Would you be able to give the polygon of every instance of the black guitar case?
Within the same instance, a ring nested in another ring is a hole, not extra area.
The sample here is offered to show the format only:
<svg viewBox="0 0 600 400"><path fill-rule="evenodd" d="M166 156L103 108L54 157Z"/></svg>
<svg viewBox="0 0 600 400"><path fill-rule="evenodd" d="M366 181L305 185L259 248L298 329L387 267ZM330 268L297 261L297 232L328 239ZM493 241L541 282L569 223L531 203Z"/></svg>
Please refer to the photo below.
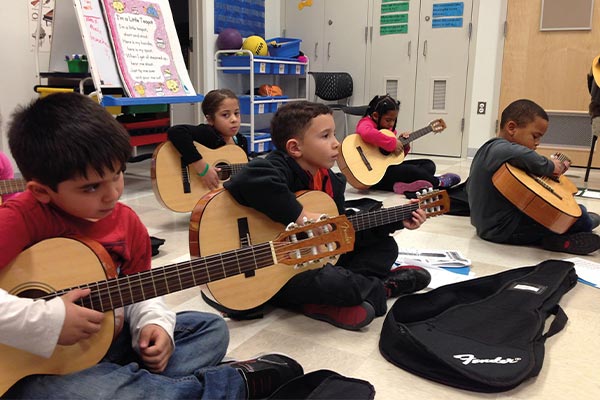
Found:
<svg viewBox="0 0 600 400"><path fill-rule="evenodd" d="M535 266L518 268L492 275L441 287L427 293L404 296L397 300L387 315L382 330L379 345L381 354L390 362L403 369L425 378L462 389L480 392L500 392L514 388L527 379L538 375L544 359L544 345L547 338L562 330L567 321L567 316L558 304L563 295L576 285L577 277L573 264L565 261L547 260ZM545 322L553 314L554 318L546 333L544 331Z"/></svg>

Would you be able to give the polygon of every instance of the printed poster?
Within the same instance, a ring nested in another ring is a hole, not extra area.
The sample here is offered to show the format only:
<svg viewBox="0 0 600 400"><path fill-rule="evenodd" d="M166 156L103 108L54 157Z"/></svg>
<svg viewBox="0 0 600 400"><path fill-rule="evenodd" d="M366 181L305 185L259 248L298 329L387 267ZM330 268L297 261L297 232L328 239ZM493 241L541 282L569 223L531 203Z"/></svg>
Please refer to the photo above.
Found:
<svg viewBox="0 0 600 400"><path fill-rule="evenodd" d="M31 49L34 50L36 46L36 38L38 41L37 45L40 52L50 52L51 40L52 38L55 0L28 0L29 4L29 30L31 46ZM40 31L38 38L38 22Z"/></svg>
<svg viewBox="0 0 600 400"><path fill-rule="evenodd" d="M168 0L145 1L141 0L102 0L106 20L117 61L117 65L124 85L124 89L129 97L192 96L196 95L185 66Z"/></svg>

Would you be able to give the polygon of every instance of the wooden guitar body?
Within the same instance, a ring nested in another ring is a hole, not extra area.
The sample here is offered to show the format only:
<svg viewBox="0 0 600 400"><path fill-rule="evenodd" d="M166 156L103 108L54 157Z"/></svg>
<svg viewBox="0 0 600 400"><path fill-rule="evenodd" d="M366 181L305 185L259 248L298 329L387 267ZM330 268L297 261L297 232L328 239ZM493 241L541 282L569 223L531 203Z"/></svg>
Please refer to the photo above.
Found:
<svg viewBox="0 0 600 400"><path fill-rule="evenodd" d="M494 174L492 180L495 187L514 205L535 221L558 234L565 233L581 215L581 210L573 196L575 185L564 176L560 176L558 181L545 177L537 177L528 174L524 171L505 162Z"/></svg>
<svg viewBox="0 0 600 400"><path fill-rule="evenodd" d="M250 242L254 244L270 240L285 227L281 224L275 222L259 211L238 204L227 190L211 192L201 199L192 214L189 233L190 255L204 257L233 249L243 248ZM320 259L293 269L285 265L276 265L258 270L252 275L239 275L206 284L210 293L217 302L232 310L247 310L263 304L269 299L294 275L309 269L319 268L327 262L335 263L338 257L329 257ZM355 215L348 217L349 226L337 225L342 230L350 229L360 230L407 219L416 208L423 208L429 217L445 213L449 208L449 200L445 191L430 194L428 200L423 200L423 204L413 203ZM321 212L329 216L338 214L334 200L322 191L302 191L297 194L297 199L308 211Z"/></svg>
<svg viewBox="0 0 600 400"><path fill-rule="evenodd" d="M200 198L210 191L191 167L183 164L180 154L169 140L156 148L153 155L151 169L151 175L153 190L158 201L167 208L176 212L191 212ZM220 167L222 170L219 174L221 185L249 161L247 156L241 148L235 145L226 145L216 149L210 149L198 143L194 143L203 158L212 166Z"/></svg>
<svg viewBox="0 0 600 400"><path fill-rule="evenodd" d="M402 151L400 154L389 153L372 144L365 142L359 134L351 134L344 138L341 145L337 163L340 170L346 177L348 182L355 188L361 190L365 190L379 182L385 174L389 166L401 164L404 161L405 155ZM421 137L432 132L437 133L445 129L446 125L442 118L433 121L427 126L411 133L408 138L400 137L398 139L404 146ZM385 129L379 130L384 135L396 138L392 131Z"/></svg>
<svg viewBox="0 0 600 400"><path fill-rule="evenodd" d="M403 162L405 157L403 152L397 155L393 153L385 154L377 147L365 142L359 134L350 134L342 142L340 151L337 162L341 172L345 175L349 183L355 188L361 190L365 190L379 182L383 177L388 167L392 165L397 165ZM382 130L383 134L395 137L391 131L387 130Z"/></svg>
<svg viewBox="0 0 600 400"><path fill-rule="evenodd" d="M114 267L110 257L103 247L94 242L86 242L64 238L54 238L38 243L22 253L8 266L0 270L0 287L16 296L37 298L49 293L90 282L101 281L114 276ZM51 358L44 358L22 350L0 344L0 394L4 393L16 382L23 377L34 374L66 374L87 368L99 362L109 349L116 331L113 311L107 311L100 332L87 339L70 346L57 346Z"/></svg>
<svg viewBox="0 0 600 400"><path fill-rule="evenodd" d="M199 201L191 215L189 235L190 254L194 257L203 257L242 247L242 245L261 243L272 240L275 234L284 230L285 226L272 220L262 213L251 208L243 206L236 202L227 190L213 191ZM332 257L309 263L300 267L278 264L258 270L252 275L238 275L207 284L208 289L218 302L226 307L237 310L247 310L265 303L293 276L305 270L319 268L327 262L334 262L338 257ZM319 192L307 191L300 195L299 200L304 204ZM333 202L323 212L328 215L338 215L337 208ZM252 243L247 242L251 236Z"/></svg>

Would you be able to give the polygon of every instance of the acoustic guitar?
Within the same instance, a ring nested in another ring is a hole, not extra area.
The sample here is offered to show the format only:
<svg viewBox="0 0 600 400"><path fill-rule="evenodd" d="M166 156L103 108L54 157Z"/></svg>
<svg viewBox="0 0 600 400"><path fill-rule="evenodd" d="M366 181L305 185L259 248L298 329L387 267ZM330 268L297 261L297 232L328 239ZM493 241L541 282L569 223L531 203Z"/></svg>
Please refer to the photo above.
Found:
<svg viewBox="0 0 600 400"><path fill-rule="evenodd" d="M26 186L26 180L20 179L9 179L5 180L0 180L0 204L2 204L2 199L1 195L10 194L20 192L25 190Z"/></svg>
<svg viewBox="0 0 600 400"><path fill-rule="evenodd" d="M224 190L211 192L200 200L192 213L189 232L190 255L195 256L205 256L241 248L252 243L259 243L271 240L283 226L255 209L241 205L235 201L229 192ZM275 294L271 289L282 287L280 283L273 284L274 277L240 275L207 284L208 289L213 298L219 303L232 310L247 310L265 303ZM449 209L449 198L446 192L437 190L420 196L418 202L352 215L348 219L356 231L401 221L411 216L412 212L420 208L430 217L446 213ZM322 212L328 215L336 215L338 211L333 199L325 193L318 191L304 191L297 194L297 199L305 208L314 212ZM322 259L308 264L307 269L319 268L327 262L335 263L336 258L329 260Z"/></svg>
<svg viewBox="0 0 600 400"><path fill-rule="evenodd" d="M492 181L495 186L505 198L531 218L555 233L560 234L565 233L581 215L581 210L573 195L577 192L577 188L566 176L562 175L558 178L532 175L508 163L504 163L493 175ZM558 155L561 159L565 159L563 155Z"/></svg>
<svg viewBox="0 0 600 400"><path fill-rule="evenodd" d="M77 301L79 305L104 312L105 316L100 332L71 346L57 346L52 356L47 359L22 350L0 344L0 395L4 394L18 380L31 374L66 374L84 369L96 364L106 353L118 328L115 324L115 309L152 298L237 275L249 276L254 274L283 283L304 270L302 266L321 257L327 258L352 250L354 242L354 233L350 222L343 216L323 220L301 227L294 227L280 234L272 241L153 269L139 273L117 277L112 259L103 246L92 240L80 238L53 238L42 241L24 251L10 264L0 271L0 287L14 295L45 300L60 296L75 288L91 288L91 295Z"/></svg>
<svg viewBox="0 0 600 400"><path fill-rule="evenodd" d="M341 171L346 177L349 183L355 188L361 190L365 190L377 183L381 180L389 166L401 164L405 159L404 151L397 155L386 151L374 145L365 142L359 134L350 134L342 142L338 159L338 165ZM437 133L442 131L447 127L443 119L438 119L433 121L427 126L411 133L409 138L399 137L397 138L404 146L417 139L431 132ZM384 129L380 131L387 136L395 137L394 132Z"/></svg>
<svg viewBox="0 0 600 400"><path fill-rule="evenodd" d="M180 154L169 140L158 146L153 153L151 168L151 177L153 190L156 197L163 206L175 212L191 212L200 198L210 191L191 166L186 165L183 161ZM248 158L245 152L239 147L235 145L226 145L216 149L210 149L196 142L194 144L205 161L212 166L220 168L218 175L221 183L227 180L247 164Z"/></svg>

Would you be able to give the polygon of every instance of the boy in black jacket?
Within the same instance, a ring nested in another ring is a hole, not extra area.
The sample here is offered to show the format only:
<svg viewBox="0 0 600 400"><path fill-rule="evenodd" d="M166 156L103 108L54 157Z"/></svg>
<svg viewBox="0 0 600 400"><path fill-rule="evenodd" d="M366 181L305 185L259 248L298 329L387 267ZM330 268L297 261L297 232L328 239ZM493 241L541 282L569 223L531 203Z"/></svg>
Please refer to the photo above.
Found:
<svg viewBox="0 0 600 400"><path fill-rule="evenodd" d="M252 161L229 181L224 186L240 204L251 207L267 215L272 219L285 225L291 222L303 223L304 218L316 219L322 214L317 210L306 210L296 199L295 192L302 190L320 190L330 195L336 203L339 213L344 213L344 194L346 183L344 175L334 173L331 169L337 158L340 145L335 136L335 125L331 110L324 104L303 101L289 103L281 107L274 116L271 123L272 140L276 147L265 159L259 158ZM320 269L305 271L293 277L273 298L273 302L280 306L297 309L309 317L325 321L344 329L357 330L369 324L375 316L383 316L387 310L386 298L421 290L429 284L430 276L426 270L419 268L403 268L389 271L398 254L397 243L389 234L400 228L417 229L425 220L425 212L419 209L409 218L399 223L385 225L369 231L362 231L356 236L355 251L341 256L336 266L329 264Z"/></svg>

